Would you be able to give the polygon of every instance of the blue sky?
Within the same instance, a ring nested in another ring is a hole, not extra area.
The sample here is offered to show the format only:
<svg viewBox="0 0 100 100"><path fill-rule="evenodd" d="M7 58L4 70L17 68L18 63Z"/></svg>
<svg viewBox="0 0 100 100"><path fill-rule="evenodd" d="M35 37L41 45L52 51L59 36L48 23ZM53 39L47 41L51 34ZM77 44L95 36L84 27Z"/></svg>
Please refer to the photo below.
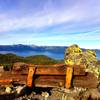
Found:
<svg viewBox="0 0 100 100"><path fill-rule="evenodd" d="M72 44L77 44L81 47L86 48L93 48L100 49L100 0L0 0L0 45L25 44L45 45L53 46L57 45L58 46L68 46Z"/></svg>

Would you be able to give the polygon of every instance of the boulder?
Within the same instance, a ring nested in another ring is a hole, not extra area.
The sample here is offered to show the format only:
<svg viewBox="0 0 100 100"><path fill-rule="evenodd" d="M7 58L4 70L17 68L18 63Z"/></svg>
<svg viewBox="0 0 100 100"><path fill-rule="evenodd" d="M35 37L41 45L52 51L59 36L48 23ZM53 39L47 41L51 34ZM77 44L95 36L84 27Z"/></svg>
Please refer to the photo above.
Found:
<svg viewBox="0 0 100 100"><path fill-rule="evenodd" d="M11 93L12 89L10 87L6 87L5 92L7 93Z"/></svg>
<svg viewBox="0 0 100 100"><path fill-rule="evenodd" d="M99 78L100 74L100 69L97 65L97 61L98 61L96 58L96 52L91 50L85 50L85 51L81 49L78 45L71 45L73 46L69 46L65 51L65 55L64 60L65 64L69 64L74 65L72 64L79 65L84 65L84 66L86 70L84 71L94 73L97 78Z"/></svg>

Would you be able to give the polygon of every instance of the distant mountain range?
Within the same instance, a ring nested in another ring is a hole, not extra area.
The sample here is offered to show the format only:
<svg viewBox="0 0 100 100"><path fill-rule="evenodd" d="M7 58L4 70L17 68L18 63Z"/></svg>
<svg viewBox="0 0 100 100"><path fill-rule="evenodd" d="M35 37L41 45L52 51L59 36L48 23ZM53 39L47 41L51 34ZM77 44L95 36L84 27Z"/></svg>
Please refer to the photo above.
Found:
<svg viewBox="0 0 100 100"><path fill-rule="evenodd" d="M0 45L0 53L2 54L11 53L15 54L19 56L25 56L40 55L44 55L57 59L63 59L64 57L64 52L67 47L65 46L43 46L29 45L25 45L19 44L17 45ZM98 59L100 59L100 50L98 49L92 49L96 51ZM84 48L83 50L85 50Z"/></svg>
<svg viewBox="0 0 100 100"><path fill-rule="evenodd" d="M21 52L33 51L42 52L47 51L55 53L62 53L64 51L66 47L64 45L63 47L59 46L43 46L29 45L25 45L20 44L16 45L0 45L0 51L8 51Z"/></svg>

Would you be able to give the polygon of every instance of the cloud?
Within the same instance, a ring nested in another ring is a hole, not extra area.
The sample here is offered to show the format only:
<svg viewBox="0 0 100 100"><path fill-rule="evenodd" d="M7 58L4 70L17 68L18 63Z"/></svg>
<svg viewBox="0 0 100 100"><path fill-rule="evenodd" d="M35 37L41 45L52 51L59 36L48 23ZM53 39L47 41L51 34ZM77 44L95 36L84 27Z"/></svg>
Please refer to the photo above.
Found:
<svg viewBox="0 0 100 100"><path fill-rule="evenodd" d="M81 34L83 33L75 35L75 38L79 40L85 40L83 41L87 40L91 40L89 41L97 40L95 41L100 40L100 30L97 30L88 32Z"/></svg>
<svg viewBox="0 0 100 100"><path fill-rule="evenodd" d="M84 45L82 43L89 45L90 42L88 41L91 41L91 43L97 43L96 41L99 41L100 44L100 19L100 1L98 0L72 0L15 0L15 2L12 0L6 0L6 2L3 1L5 0L0 0L3 2L0 2L0 34L3 34L0 37L2 43L7 44L8 42L6 41L9 41L9 44L17 43L30 44L30 43L42 45L44 44L47 45L68 45L74 43L79 43L80 41L80 45ZM86 40L88 43L85 43Z"/></svg>
<svg viewBox="0 0 100 100"><path fill-rule="evenodd" d="M61 24L66 24L66 27L70 27L72 28L76 27L75 25L79 26L79 25L83 24L83 28L85 24L93 24L98 21L99 24L100 17L99 19L100 13L100 8L99 6L100 2L97 0L96 0L95 4L92 0L86 1L88 0L81 1L77 0L74 4L71 5L71 2L70 5L67 9L66 4L64 4L56 8L55 4L54 4L53 0L50 3L50 0L46 0L48 1L42 5L42 10L39 10L41 9L41 5L38 11L37 12L33 10L33 12L29 13L26 14L28 15L21 15L21 13L19 10L20 18L19 16L15 14L15 12L17 13L18 12L17 9L15 9L9 13L11 13L11 16L5 11L3 15L1 12L0 17L0 32L3 32L12 30L16 30L26 28L31 28L38 31L38 29L45 29L49 27L54 26ZM67 3L66 0L63 0L61 1ZM22 5L22 2L19 1L20 4ZM13 12L15 15L15 16L12 14ZM28 7L27 10L28 12ZM98 10L97 12L95 11ZM24 2L25 2L24 0L23 4ZM66 29L65 31L67 31ZM56 2L57 4L57 1ZM24 5L22 6L23 7Z"/></svg>

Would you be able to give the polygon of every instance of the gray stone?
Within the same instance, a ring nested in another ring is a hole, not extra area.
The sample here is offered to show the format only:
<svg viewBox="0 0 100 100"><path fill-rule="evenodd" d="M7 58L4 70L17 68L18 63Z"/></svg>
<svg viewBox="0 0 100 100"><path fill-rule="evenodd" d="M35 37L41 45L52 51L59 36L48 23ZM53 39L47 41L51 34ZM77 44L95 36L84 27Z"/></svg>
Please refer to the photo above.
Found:
<svg viewBox="0 0 100 100"><path fill-rule="evenodd" d="M11 93L12 89L10 87L6 87L5 92L7 93Z"/></svg>

